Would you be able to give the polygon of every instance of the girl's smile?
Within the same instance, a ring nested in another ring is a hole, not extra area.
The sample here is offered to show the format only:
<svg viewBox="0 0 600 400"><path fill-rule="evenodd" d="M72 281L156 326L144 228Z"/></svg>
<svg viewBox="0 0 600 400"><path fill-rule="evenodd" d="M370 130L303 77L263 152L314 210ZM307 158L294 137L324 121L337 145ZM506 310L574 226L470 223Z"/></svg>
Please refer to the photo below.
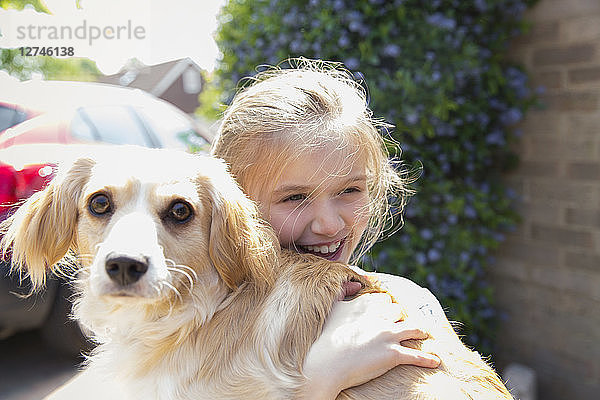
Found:
<svg viewBox="0 0 600 400"><path fill-rule="evenodd" d="M331 244L311 245L304 246L300 245L296 245L297 249L302 253L309 253L325 258L329 260L339 260L339 256L342 254L344 247L345 239L342 239Z"/></svg>

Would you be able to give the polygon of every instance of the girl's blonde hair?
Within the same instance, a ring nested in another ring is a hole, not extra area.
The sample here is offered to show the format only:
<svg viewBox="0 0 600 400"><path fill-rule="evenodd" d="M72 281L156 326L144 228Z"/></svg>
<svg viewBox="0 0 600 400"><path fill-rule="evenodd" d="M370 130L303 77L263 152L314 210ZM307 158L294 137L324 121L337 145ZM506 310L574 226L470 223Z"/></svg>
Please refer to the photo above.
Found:
<svg viewBox="0 0 600 400"><path fill-rule="evenodd" d="M328 143L333 143L339 150L351 145L358 150L365 161L367 172L367 185L370 199L369 210L369 223L353 256L352 262L356 262L388 230L393 227L394 214L400 217L410 191L407 187L407 174L397 171L392 165L385 142L378 129L387 129L389 125L373 119L371 111L368 107L365 90L353 77L351 73L336 63L302 59L287 60L292 68L272 67L250 79L250 84L239 90L223 117L212 151L213 155L223 159L230 165L230 171L247 193L263 193L268 184L273 184L290 160L306 151L319 148Z"/></svg>

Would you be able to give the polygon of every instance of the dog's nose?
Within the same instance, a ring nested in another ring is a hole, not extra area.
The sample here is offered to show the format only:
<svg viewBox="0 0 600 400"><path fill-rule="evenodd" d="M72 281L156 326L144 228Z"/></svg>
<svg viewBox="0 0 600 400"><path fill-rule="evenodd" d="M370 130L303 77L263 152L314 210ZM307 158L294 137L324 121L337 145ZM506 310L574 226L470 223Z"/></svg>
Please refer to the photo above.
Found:
<svg viewBox="0 0 600 400"><path fill-rule="evenodd" d="M114 254L111 254L106 257L105 268L107 273L110 278L119 285L124 286L132 284L139 280L146 272L148 269L148 263L146 258L142 256L138 256Z"/></svg>

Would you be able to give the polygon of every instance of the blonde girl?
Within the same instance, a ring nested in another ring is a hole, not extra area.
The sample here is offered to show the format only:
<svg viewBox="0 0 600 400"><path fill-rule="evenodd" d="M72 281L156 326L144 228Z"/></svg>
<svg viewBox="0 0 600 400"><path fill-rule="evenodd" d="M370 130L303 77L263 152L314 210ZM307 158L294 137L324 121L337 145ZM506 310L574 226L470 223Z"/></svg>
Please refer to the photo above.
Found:
<svg viewBox="0 0 600 400"><path fill-rule="evenodd" d="M264 218L269 221L277 233L282 247L347 263L355 263L390 226L391 208L390 199L395 199L395 208L401 210L409 193L405 180L390 164L386 147L378 129L383 124L375 121L367 104L365 92L348 71L335 64L301 59L291 61L292 69L272 68L257 75L248 86L237 93L223 118L212 154L227 161L231 171L247 194L258 203ZM334 399L340 391L376 377L399 364L410 364L426 367L436 367L440 362L436 356L404 347L400 343L408 339L425 338L424 327L410 326L398 321L398 306L389 302L388 297L376 294L363 296L351 301L339 301L333 308L321 336L313 345L305 361L303 371L307 378L303 396L308 399ZM429 291L404 278L383 274L376 274L402 304L424 315L424 324L439 323L451 328L437 300ZM351 283L347 283L345 295L358 289ZM354 266L359 273L368 274Z"/></svg>

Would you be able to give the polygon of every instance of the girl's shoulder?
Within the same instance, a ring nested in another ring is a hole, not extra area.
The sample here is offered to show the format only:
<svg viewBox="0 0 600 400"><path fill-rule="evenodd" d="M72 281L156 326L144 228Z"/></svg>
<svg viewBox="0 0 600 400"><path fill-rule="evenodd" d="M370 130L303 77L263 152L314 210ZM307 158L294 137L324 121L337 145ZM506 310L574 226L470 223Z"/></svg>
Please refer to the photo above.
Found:
<svg viewBox="0 0 600 400"><path fill-rule="evenodd" d="M423 316L434 321L447 321L445 313L436 297L427 289L406 278L390 274L374 272L367 272L356 266L350 266L354 271L362 275L373 276L381 283L382 287L391 293L397 302L406 307L409 313L413 312Z"/></svg>

